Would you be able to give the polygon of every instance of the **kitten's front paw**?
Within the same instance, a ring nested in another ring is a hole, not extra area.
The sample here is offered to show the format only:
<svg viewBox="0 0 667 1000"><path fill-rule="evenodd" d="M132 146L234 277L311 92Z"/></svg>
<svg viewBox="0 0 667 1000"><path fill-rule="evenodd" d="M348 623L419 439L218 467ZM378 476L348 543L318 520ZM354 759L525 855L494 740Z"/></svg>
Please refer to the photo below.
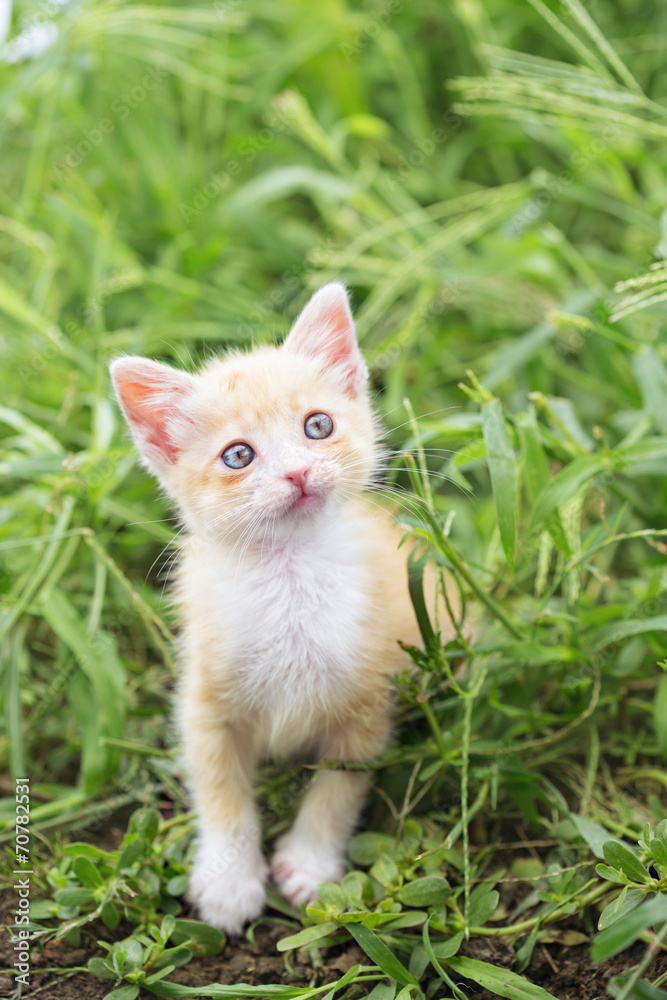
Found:
<svg viewBox="0 0 667 1000"><path fill-rule="evenodd" d="M288 836L279 839L271 864L271 876L285 898L295 906L309 902L318 897L318 886L323 882L339 882L345 871L344 859L337 851Z"/></svg>
<svg viewBox="0 0 667 1000"><path fill-rule="evenodd" d="M191 874L187 898L196 905L199 917L204 921L232 935L240 934L244 925L260 916L265 905L265 885L268 874L268 866L255 841L244 835L235 838L219 834L205 834L200 839Z"/></svg>

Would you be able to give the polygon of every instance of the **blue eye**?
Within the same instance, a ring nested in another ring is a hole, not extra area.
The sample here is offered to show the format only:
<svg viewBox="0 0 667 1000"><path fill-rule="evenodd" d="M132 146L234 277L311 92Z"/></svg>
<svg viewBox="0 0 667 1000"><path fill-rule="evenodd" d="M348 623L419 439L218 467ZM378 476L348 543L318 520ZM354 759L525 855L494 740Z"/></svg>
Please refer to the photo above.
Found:
<svg viewBox="0 0 667 1000"><path fill-rule="evenodd" d="M240 469L249 465L257 455L252 448L247 444L243 442L237 442L230 445L222 452L221 457L223 461L229 468L236 469Z"/></svg>
<svg viewBox="0 0 667 1000"><path fill-rule="evenodd" d="M331 417L322 412L316 412L307 417L304 424L304 430L307 437L313 439L323 439L328 437L332 434L334 427Z"/></svg>

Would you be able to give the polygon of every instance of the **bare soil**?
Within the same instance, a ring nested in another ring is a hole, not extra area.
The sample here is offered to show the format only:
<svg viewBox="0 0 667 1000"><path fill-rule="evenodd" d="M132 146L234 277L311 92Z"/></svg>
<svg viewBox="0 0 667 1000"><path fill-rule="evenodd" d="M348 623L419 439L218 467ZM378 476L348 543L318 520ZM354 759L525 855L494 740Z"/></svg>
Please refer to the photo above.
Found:
<svg viewBox="0 0 667 1000"><path fill-rule="evenodd" d="M228 942L220 956L199 958L172 973L170 980L191 986L206 985L214 982L231 985L243 983L253 985L281 983L296 986L313 986L335 981L353 965L368 962L356 944L327 949L322 956L322 964L314 968L308 951L300 951L291 957L292 972L288 971L282 955L276 952L275 943L288 932L279 924L257 927L255 945L244 940ZM611 978L637 965L645 951L645 945L638 944L624 954L595 967L590 962L588 941L576 944L557 942L537 946L526 975L534 983L542 986L561 1000L608 1000L606 985ZM36 993L44 1000L101 1000L113 987L112 983L96 979L87 973L57 974L39 970L54 968L64 969L84 965L92 954L103 954L95 942L95 934L83 937L81 948L73 949L63 943L47 945L43 953L34 952L28 994ZM474 939L463 949L466 955L510 969L514 962L514 950L506 939ZM3 968L9 968L14 960L9 935L5 932L0 943L0 962ZM466 982L466 991L472 1000L491 1000L498 995ZM0 974L0 997L14 996L13 977ZM655 959L650 971L651 979L667 970L667 953ZM582 938L581 924L574 918L570 929ZM142 992L144 1000L152 995ZM568 929L562 926L560 937Z"/></svg>
<svg viewBox="0 0 667 1000"><path fill-rule="evenodd" d="M293 932L281 924L268 922L256 928L254 945L244 939L229 940L219 956L196 958L170 975L171 981L194 987L217 983L228 985L245 984L252 985L277 984L310 987L336 981L356 963L371 964L354 942L321 951L321 962L315 966L310 951L302 950L289 956L290 966L276 949L277 941ZM645 953L646 945L639 943L621 955L597 966L590 964L590 931L579 917L575 915L550 929L550 942L537 944L529 967L524 974L533 983L542 986L560 1000L610 1000L605 986L614 977L636 967ZM57 973L39 970L62 969L85 966L91 956L104 954L97 942L99 938L110 940L123 936L121 927L112 934L101 923L83 930L80 948L72 948L64 942L51 942L41 951L35 948L31 955L30 987L22 993L23 997L36 995L41 1000L102 1000L113 988L113 982L98 979L86 972ZM463 946L462 954L510 970L515 965L515 950L507 937L475 938ZM12 968L16 955L5 925L12 919L15 900L13 890L6 890L0 897L0 970ZM110 824L105 831L98 831L87 839L103 847L113 848L121 838L123 825ZM473 983L461 981L470 1000L491 1000L497 996ZM0 972L0 997L16 997L13 976ZM506 905L517 905L524 885L503 886ZM667 970L667 952L662 952L649 968L651 980ZM363 996L363 984L351 988L348 1000ZM449 995L445 989L437 991L433 1000ZM154 996L142 990L141 1000ZM502 863L502 850L496 858ZM124 933L132 933L130 924Z"/></svg>

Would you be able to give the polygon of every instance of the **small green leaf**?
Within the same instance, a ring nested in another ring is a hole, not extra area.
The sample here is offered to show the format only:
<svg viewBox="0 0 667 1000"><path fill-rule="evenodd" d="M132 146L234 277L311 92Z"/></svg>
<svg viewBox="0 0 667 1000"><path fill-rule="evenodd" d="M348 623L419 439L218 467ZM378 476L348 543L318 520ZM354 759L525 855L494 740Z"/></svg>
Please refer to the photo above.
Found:
<svg viewBox="0 0 667 1000"><path fill-rule="evenodd" d="M483 927L487 922L497 908L499 901L499 893L495 890L491 884L477 886L470 895L470 899L468 917L468 922L471 927Z"/></svg>
<svg viewBox="0 0 667 1000"><path fill-rule="evenodd" d="M70 888L66 887L56 891L54 897L57 902L65 906L81 906L94 901L94 894L89 888Z"/></svg>
<svg viewBox="0 0 667 1000"><path fill-rule="evenodd" d="M319 900L327 906L341 911L346 908L346 898L341 886L335 883L325 882L318 887Z"/></svg>
<svg viewBox="0 0 667 1000"><path fill-rule="evenodd" d="M117 974L111 965L107 960L97 957L89 958L88 964L88 968L91 973L98 978L109 980L114 980L118 978Z"/></svg>
<svg viewBox="0 0 667 1000"><path fill-rule="evenodd" d="M124 956L124 969L127 971L134 971L138 970L142 967L144 959L144 954L142 946L140 942L134 938L128 938L115 946L118 953Z"/></svg>
<svg viewBox="0 0 667 1000"><path fill-rule="evenodd" d="M103 885L103 880L97 868L89 859L82 856L77 856L72 863L72 869L79 880L84 886L92 889L97 888Z"/></svg>
<svg viewBox="0 0 667 1000"><path fill-rule="evenodd" d="M395 849L396 843L395 838L389 835L371 831L367 831L352 838L348 849L349 857L355 865L370 866L377 860L381 852Z"/></svg>
<svg viewBox="0 0 667 1000"><path fill-rule="evenodd" d="M128 984L115 989L110 993L106 994L103 1000L135 1000L140 991L140 986L133 984Z"/></svg>
<svg viewBox="0 0 667 1000"><path fill-rule="evenodd" d="M89 844L78 842L63 846L63 853L69 856L78 856L102 860L113 865L117 859L117 854L102 850Z"/></svg>
<svg viewBox="0 0 667 1000"><path fill-rule="evenodd" d="M662 895L646 901L636 908L627 913L596 936L591 949L591 957L596 964L630 947L643 931L655 924L663 924L667 919L667 895Z"/></svg>
<svg viewBox="0 0 667 1000"><path fill-rule="evenodd" d="M571 812L569 815L579 835L585 840L595 857L602 859L604 858L603 845L609 838L609 832L601 825L587 818Z"/></svg>
<svg viewBox="0 0 667 1000"><path fill-rule="evenodd" d="M346 874L342 880L341 887L344 893L346 901L346 906L357 906L361 903L372 903L374 898L373 885L367 873L355 870Z"/></svg>
<svg viewBox="0 0 667 1000"><path fill-rule="evenodd" d="M172 965L167 965L160 969L156 972L147 977L144 981L144 986L150 986L152 983L157 982L170 974L176 967Z"/></svg>
<svg viewBox="0 0 667 1000"><path fill-rule="evenodd" d="M112 902L108 901L103 906L101 912L101 918L106 927L113 930L120 924L120 914L116 906Z"/></svg>
<svg viewBox="0 0 667 1000"><path fill-rule="evenodd" d="M134 865L145 853L147 845L141 838L137 838L126 845L121 853L117 863L117 869L120 870L132 868Z"/></svg>
<svg viewBox="0 0 667 1000"><path fill-rule="evenodd" d="M615 921L638 906L646 897L646 891L638 888L632 888L625 886L616 899L615 899L605 907L600 916L597 929L602 930L611 925Z"/></svg>
<svg viewBox="0 0 667 1000"><path fill-rule="evenodd" d="M161 894L161 884L159 875L151 866L144 864L139 869L136 876L140 883L142 891L150 897L157 900Z"/></svg>
<svg viewBox="0 0 667 1000"><path fill-rule="evenodd" d="M169 895L176 897L180 897L184 895L187 889L188 883L188 876L184 874L174 876L167 881L166 886L166 890Z"/></svg>
<svg viewBox="0 0 667 1000"><path fill-rule="evenodd" d="M399 875L398 868L395 861L387 854L383 852L375 862L370 870L370 875L384 886L392 885L396 883Z"/></svg>
<svg viewBox="0 0 667 1000"><path fill-rule="evenodd" d="M421 924L428 918L427 911L412 909L396 915L394 919L391 918L391 914L372 914L375 916L389 917L390 919L382 921L382 932L389 933L401 928L417 926Z"/></svg>
<svg viewBox="0 0 667 1000"><path fill-rule="evenodd" d="M667 868L667 849L661 840L654 838L649 843L650 852L655 861L663 868Z"/></svg>
<svg viewBox="0 0 667 1000"><path fill-rule="evenodd" d="M637 882L646 883L652 881L649 873L633 852L621 842L616 840L607 840L603 846L604 855L605 859L610 866L621 871L630 879Z"/></svg>
<svg viewBox="0 0 667 1000"><path fill-rule="evenodd" d="M188 942L195 942L205 955L211 956L219 954L225 946L226 936L222 931L202 921L191 919L176 919L174 931L170 935L170 939L177 945L184 944Z"/></svg>
<svg viewBox="0 0 667 1000"><path fill-rule="evenodd" d="M410 906L419 907L444 903L451 893L450 887L442 877L436 875L423 877L407 883L399 890L397 897L401 903Z"/></svg>
<svg viewBox="0 0 667 1000"><path fill-rule="evenodd" d="M464 932L459 932L447 940L431 946L435 957L440 961L445 961L457 954L464 938Z"/></svg>
<svg viewBox="0 0 667 1000"><path fill-rule="evenodd" d="M178 946L178 947L167 949L162 953L155 963L154 968L158 970L170 964L173 967L181 967L190 962L195 953L189 948L184 946Z"/></svg>
<svg viewBox="0 0 667 1000"><path fill-rule="evenodd" d="M649 843L651 835L650 824L648 820L644 825L638 844L644 853L649 853L650 851Z"/></svg>
<svg viewBox="0 0 667 1000"><path fill-rule="evenodd" d="M137 833L147 844L152 844L159 828L160 818L160 814L154 808L145 808L135 812L130 819L128 830L133 833Z"/></svg>
<svg viewBox="0 0 667 1000"><path fill-rule="evenodd" d="M596 873L602 878L617 884L621 885L625 884L623 878L621 877L616 869L603 864L598 864L596 867Z"/></svg>
<svg viewBox="0 0 667 1000"><path fill-rule="evenodd" d="M661 821L655 829L654 836L661 841L663 845L667 848L667 819Z"/></svg>
<svg viewBox="0 0 667 1000"><path fill-rule="evenodd" d="M49 899L38 899L30 902L30 918L38 921L51 918L56 916L59 908L57 903L53 900Z"/></svg>
<svg viewBox="0 0 667 1000"><path fill-rule="evenodd" d="M167 913L162 919L159 932L163 940L170 939L176 930L176 921L173 915Z"/></svg>
<svg viewBox="0 0 667 1000"><path fill-rule="evenodd" d="M284 938L277 942L276 947L278 951L282 952L291 950L302 947L310 947L314 942L339 930L340 925L332 921L326 921L326 922L309 927L294 935Z"/></svg>

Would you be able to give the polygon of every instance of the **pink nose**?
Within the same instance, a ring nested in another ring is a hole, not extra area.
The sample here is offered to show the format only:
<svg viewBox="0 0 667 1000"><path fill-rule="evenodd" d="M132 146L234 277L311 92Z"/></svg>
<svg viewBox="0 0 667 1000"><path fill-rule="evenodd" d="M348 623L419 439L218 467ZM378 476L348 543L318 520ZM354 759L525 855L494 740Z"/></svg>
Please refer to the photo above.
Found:
<svg viewBox="0 0 667 1000"><path fill-rule="evenodd" d="M302 466L304 467L297 468L290 471L285 474L285 479L292 482L300 488L304 493L306 490L306 478L309 471L309 466Z"/></svg>

